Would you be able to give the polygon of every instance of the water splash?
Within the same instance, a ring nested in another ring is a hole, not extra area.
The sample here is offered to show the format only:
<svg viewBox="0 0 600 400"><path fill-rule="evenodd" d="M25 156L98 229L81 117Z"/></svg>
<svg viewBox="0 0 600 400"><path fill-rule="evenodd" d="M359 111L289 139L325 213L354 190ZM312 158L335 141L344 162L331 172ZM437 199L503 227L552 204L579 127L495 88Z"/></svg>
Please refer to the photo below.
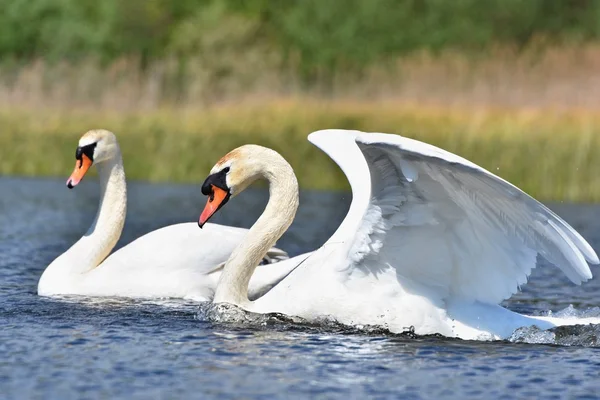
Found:
<svg viewBox="0 0 600 400"><path fill-rule="evenodd" d="M548 344L564 346L600 347L600 325L593 325L582 325L562 326L546 330L542 330L536 326L519 328L511 336L508 341L515 343L542 344Z"/></svg>
<svg viewBox="0 0 600 400"><path fill-rule="evenodd" d="M517 343L538 344L554 344L556 337L555 333L550 330L543 330L538 327L534 325L534 326L518 328L508 339L509 342Z"/></svg>
<svg viewBox="0 0 600 400"><path fill-rule="evenodd" d="M578 325L562 326L552 328L547 330L543 330L536 326L518 328L507 340L515 343L546 344L566 346L600 347L600 325L588 324L582 324ZM565 319L600 318L600 307L594 307L583 310L576 309L571 303L569 306L556 312L549 311L542 315Z"/></svg>
<svg viewBox="0 0 600 400"><path fill-rule="evenodd" d="M321 333L374 335L390 337L418 338L413 327L407 327L403 333L393 333L385 327L372 325L345 325L330 317L325 317L309 320L299 317L276 313L263 314L250 312L231 304L215 304L207 302L200 305L196 318L201 321L210 322L216 324L226 324L230 327L238 327L258 329L270 329L313 332Z"/></svg>
<svg viewBox="0 0 600 400"><path fill-rule="evenodd" d="M571 303L570 305L562 310L558 311L555 314L551 311L548 312L547 315L559 318L600 318L600 307L595 307L589 308L585 310L579 310L575 308Z"/></svg>
<svg viewBox="0 0 600 400"><path fill-rule="evenodd" d="M52 300L68 303L76 303L91 308L112 309L153 306L168 310L176 310L187 313L191 312L197 320L236 329L250 329L305 332L312 333L382 336L390 338L417 339L443 338L445 340L461 340L446 338L440 335L428 335L424 336L415 334L413 327L408 327L401 333L391 332L386 326L366 325L345 325L330 317L323 317L313 320L277 313L260 314L247 311L234 305L205 302L200 303L178 299L137 299L110 297L64 296L55 296ZM514 343L543 344L566 346L600 347L600 325L581 325L564 326L543 330L536 326L518 328L506 341ZM549 311L543 315L567 319L600 317L600 306L582 310L571 305L556 312Z"/></svg>
<svg viewBox="0 0 600 400"><path fill-rule="evenodd" d="M324 317L310 321L302 318L278 313L260 314L247 311L239 307L228 304L214 304L207 302L200 305L196 318L201 321L208 322L219 325L224 324L229 328L274 329L281 331L300 331L337 334L370 335L390 337L398 337L406 339L423 339L442 338L446 340L461 340L457 339L446 338L440 335L427 335L423 336L415 334L413 327L407 327L403 333L395 333L383 326L365 325L344 325L331 318ZM575 325L558 327L547 330L543 330L536 326L518 328L506 341L514 343L545 344L568 346L600 347L600 325ZM580 318L600 315L600 308L596 307L588 310L577 310L572 305L551 315L563 318Z"/></svg>

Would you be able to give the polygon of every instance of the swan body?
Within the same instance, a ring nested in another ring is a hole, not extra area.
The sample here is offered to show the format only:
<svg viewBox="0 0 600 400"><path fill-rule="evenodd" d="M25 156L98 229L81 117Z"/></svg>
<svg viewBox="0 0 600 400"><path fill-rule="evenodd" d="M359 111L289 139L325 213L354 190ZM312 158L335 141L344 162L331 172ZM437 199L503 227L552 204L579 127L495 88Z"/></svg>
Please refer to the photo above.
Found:
<svg viewBox="0 0 600 400"><path fill-rule="evenodd" d="M518 327L534 325L544 329L559 325L600 323L599 318L565 319L520 315L498 305L526 282L539 254L562 270L573 283L579 284L593 277L587 263L599 264L598 257L589 244L570 226L546 207L511 184L463 158L428 144L396 135L339 130L323 130L309 134L309 140L330 156L349 178L353 199L346 218L327 242L307 257L288 275L263 296L253 301L248 300L247 289L256 261L291 223L298 203L298 185L292 169L282 157L272 150L252 145L243 146L231 152L217 163L203 186L203 193L210 195L223 190L233 197L260 176L270 182L270 200L264 212L226 262L213 302L230 303L257 313L278 312L310 319L330 317L344 324L382 326L399 333L412 326L417 334L438 334L466 339L496 339L509 337ZM199 224L203 224L213 214L210 197ZM216 179L225 168L226 179Z"/></svg>
<svg viewBox="0 0 600 400"><path fill-rule="evenodd" d="M199 230L196 223L184 223L172 225L150 232L110 255L121 234L126 216L126 184L120 151L114 133L102 130L94 130L85 134L80 141L76 156L77 160L76 167L67 184L70 188L78 184L93 163L97 166L101 187L100 206L94 222L86 234L68 250L52 262L43 273L38 284L38 294L43 296L68 294L73 295L136 297L167 297L211 300L225 261L247 233L247 229L211 224L203 231ZM250 286L250 297L258 297L291 271L295 264L287 261L288 257L286 253L276 248L269 248L266 255L257 264L261 263Z"/></svg>

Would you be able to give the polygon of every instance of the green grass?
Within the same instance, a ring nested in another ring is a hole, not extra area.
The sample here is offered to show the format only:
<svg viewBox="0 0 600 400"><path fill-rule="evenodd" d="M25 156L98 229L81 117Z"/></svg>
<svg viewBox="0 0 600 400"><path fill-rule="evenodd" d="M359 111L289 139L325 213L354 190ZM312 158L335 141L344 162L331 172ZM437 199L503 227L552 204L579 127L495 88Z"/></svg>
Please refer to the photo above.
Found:
<svg viewBox="0 0 600 400"><path fill-rule="evenodd" d="M74 164L74 153L79 137L89 129L104 128L115 132L121 145L128 179L138 180L200 183L217 160L228 151L242 144L255 143L270 147L280 152L294 167L302 188L321 189L348 189L346 179L330 159L305 139L311 131L327 128L345 128L401 134L433 144L460 155L501 176L541 200L600 201L600 159L597 155L600 145L600 114L583 110L562 111L548 110L454 108L448 107L421 107L403 102L372 103L349 101L326 102L307 98L298 98L252 104L238 104L212 108L201 111L194 109L163 109L149 113L129 112L44 110L38 111L0 109L0 174L35 176L69 176Z"/></svg>

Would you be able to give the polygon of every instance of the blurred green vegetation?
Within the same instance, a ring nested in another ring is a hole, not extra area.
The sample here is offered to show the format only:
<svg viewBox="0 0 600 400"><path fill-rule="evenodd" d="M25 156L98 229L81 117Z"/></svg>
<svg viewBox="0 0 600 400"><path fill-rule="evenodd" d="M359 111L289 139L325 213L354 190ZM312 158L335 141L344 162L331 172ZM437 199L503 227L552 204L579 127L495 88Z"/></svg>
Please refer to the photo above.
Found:
<svg viewBox="0 0 600 400"><path fill-rule="evenodd" d="M594 156L600 149L600 84L596 78L600 59L600 0L73 0L0 0L0 174L67 176L71 171L77 138L91 128L113 129L121 141L128 179L199 182L222 155L243 143L257 143L279 150L293 165L303 188L344 189L348 185L337 167L305 139L309 132L330 127L396 133L429 142L474 161L543 200L600 201L600 158Z"/></svg>
<svg viewBox="0 0 600 400"><path fill-rule="evenodd" d="M292 165L303 189L348 189L347 181L337 166L323 153L306 140L309 132L330 127L396 133L431 143L467 158L515 184L540 200L600 201L600 157L596 157L600 144L600 114L584 111L557 112L518 110L474 110L470 108L444 108L410 106L393 102L373 104L368 102L338 101L332 102L310 99L299 99L294 101L226 106L200 112L175 109L164 109L149 113L100 112L96 111L58 113L54 111L39 111L34 118L17 110L0 112L0 126L4 127L0 140L0 172L21 175L69 176L74 165L74 152L80 136L89 129L106 128L116 133L121 146L128 179L200 183L217 160L235 147L249 143L255 143L278 150Z"/></svg>
<svg viewBox="0 0 600 400"><path fill-rule="evenodd" d="M417 49L438 50L448 48L479 51L493 44L508 44L523 47L537 40L553 43L576 42L598 39L600 35L600 1L590 0L305 0L299 1L279 0L0 0L0 58L5 63L17 63L42 58L48 60L74 60L92 57L106 63L125 56L136 56L143 67L153 60L175 57L182 59L199 56L212 48L238 50L255 46L263 46L278 52L286 62L295 65L306 79L326 75L339 68L358 71L368 64L390 60Z"/></svg>

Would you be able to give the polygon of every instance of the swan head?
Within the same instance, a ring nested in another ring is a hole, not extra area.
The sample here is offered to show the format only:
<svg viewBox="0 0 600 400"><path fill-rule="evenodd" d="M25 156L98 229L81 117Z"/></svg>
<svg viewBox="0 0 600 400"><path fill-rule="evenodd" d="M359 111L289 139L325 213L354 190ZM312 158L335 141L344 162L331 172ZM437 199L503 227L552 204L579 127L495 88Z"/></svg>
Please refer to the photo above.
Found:
<svg viewBox="0 0 600 400"><path fill-rule="evenodd" d="M112 132L101 129L87 131L80 139L75 153L76 162L74 170L67 181L67 187L71 189L79 184L89 169L94 164L98 164L113 159L121 153L115 136Z"/></svg>
<svg viewBox="0 0 600 400"><path fill-rule="evenodd" d="M202 193L208 197L206 205L199 219L200 228L222 207L228 202L230 198L240 193L265 173L264 161L268 156L265 152L272 153L276 153L272 150L258 145L244 145L233 150L220 159L211 170L209 175L204 182L202 186Z"/></svg>

